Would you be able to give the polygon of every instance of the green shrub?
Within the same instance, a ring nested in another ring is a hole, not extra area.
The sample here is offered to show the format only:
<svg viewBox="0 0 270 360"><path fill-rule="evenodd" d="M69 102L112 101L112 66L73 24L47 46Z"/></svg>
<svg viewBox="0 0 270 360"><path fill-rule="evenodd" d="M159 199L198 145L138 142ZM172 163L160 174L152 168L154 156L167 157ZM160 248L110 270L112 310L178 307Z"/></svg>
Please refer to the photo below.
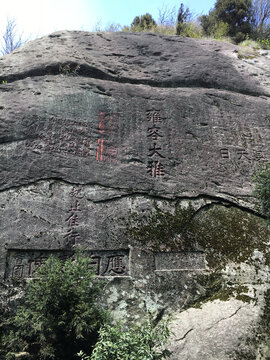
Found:
<svg viewBox="0 0 270 360"><path fill-rule="evenodd" d="M152 32L160 34L170 35L174 35L175 33L175 26L171 25L158 25L153 28Z"/></svg>
<svg viewBox="0 0 270 360"><path fill-rule="evenodd" d="M269 223L270 219L270 163L268 163L262 168L258 171L254 178L255 186L254 195L258 198L260 206L260 209L263 215L267 217Z"/></svg>
<svg viewBox="0 0 270 360"><path fill-rule="evenodd" d="M202 29L199 23L191 20L190 21L180 24L178 22L176 31L178 35L185 37L196 38L201 38L202 36Z"/></svg>
<svg viewBox="0 0 270 360"><path fill-rule="evenodd" d="M255 50L259 50L261 47L259 43L259 42L254 41L254 40L247 39L245 40L238 45L240 46L249 47Z"/></svg>
<svg viewBox="0 0 270 360"><path fill-rule="evenodd" d="M258 42L260 45L262 49L266 50L270 50L270 39L259 39Z"/></svg>
<svg viewBox="0 0 270 360"><path fill-rule="evenodd" d="M228 24L222 21L218 21L214 26L213 31L213 35L215 39L222 39L228 36L229 26Z"/></svg>
<svg viewBox="0 0 270 360"><path fill-rule="evenodd" d="M147 13L141 16L136 16L133 20L132 24L131 25L131 31L137 32L138 31L149 31L155 27L157 25L151 14Z"/></svg>
<svg viewBox="0 0 270 360"><path fill-rule="evenodd" d="M106 312L96 305L96 301L102 289L102 283L96 280L90 264L91 258L77 254L74 261L70 259L64 262L56 258L49 258L37 273L37 278L30 281L26 293L24 305L19 307L16 315L12 321L13 328L4 339L4 345L11 352L26 351L33 355L35 360L40 359L74 359L74 355L81 349L85 351L96 342L99 328L107 316Z"/></svg>
<svg viewBox="0 0 270 360"><path fill-rule="evenodd" d="M102 327L99 333L99 339L93 351L91 356L85 355L82 351L78 354L82 360L155 360L168 358L171 352L164 348L164 346L167 341L170 334L168 327L168 319L163 321L156 325L149 319L140 325L132 325L126 330L120 322L115 325L106 325Z"/></svg>

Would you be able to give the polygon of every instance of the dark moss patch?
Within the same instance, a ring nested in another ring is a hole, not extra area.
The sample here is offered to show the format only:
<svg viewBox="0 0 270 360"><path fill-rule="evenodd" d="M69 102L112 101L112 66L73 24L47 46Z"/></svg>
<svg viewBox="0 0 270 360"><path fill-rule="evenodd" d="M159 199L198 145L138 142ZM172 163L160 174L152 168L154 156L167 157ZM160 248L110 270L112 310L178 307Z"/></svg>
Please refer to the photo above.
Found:
<svg viewBox="0 0 270 360"><path fill-rule="evenodd" d="M266 255L269 253L268 248L268 244L270 237L270 232L268 227L265 223L263 219L255 215L234 207L227 207L216 205L210 209L202 213L196 220L196 227L197 231L196 235L198 243L206 250L208 265L212 268L222 268L230 261L235 263L246 262L250 262L252 255L256 249L262 252Z"/></svg>
<svg viewBox="0 0 270 360"><path fill-rule="evenodd" d="M196 211L190 206L187 208L183 209L179 207L175 207L174 212L165 211L160 208L154 202L154 210L147 214L131 213L128 219L126 234L134 239L146 247L155 251L159 250L164 251L181 250L185 250L188 248L194 248L194 241L185 241L190 238L190 236L192 219Z"/></svg>
<svg viewBox="0 0 270 360"><path fill-rule="evenodd" d="M196 281L202 290L200 296L197 296L196 300L193 304L189 304L189 307L199 308L205 303L216 300L227 301L232 297L244 302L250 302L254 299L247 295L248 289L246 286L240 285L231 285L225 282L223 278L221 273L217 272L207 273L200 275L196 277Z"/></svg>
<svg viewBox="0 0 270 360"><path fill-rule="evenodd" d="M268 289L265 294L265 305L263 311L263 316L262 314L260 325L263 330L263 331L269 342L270 340L270 289Z"/></svg>
<svg viewBox="0 0 270 360"><path fill-rule="evenodd" d="M268 262L270 257L268 248L268 244L270 237L270 229L260 217L235 207L227 207L223 205L215 205L207 209L200 212L196 212L191 205L187 208L183 209L179 207L175 207L174 212L163 211L156 206L153 212L147 215L142 215L135 213L130 215L127 228L127 234L144 246L153 250L174 251L197 249L199 248L204 250L206 255L207 264L210 268L215 270L224 268L230 262L240 263L243 262L251 262L252 255L256 249L264 253Z"/></svg>

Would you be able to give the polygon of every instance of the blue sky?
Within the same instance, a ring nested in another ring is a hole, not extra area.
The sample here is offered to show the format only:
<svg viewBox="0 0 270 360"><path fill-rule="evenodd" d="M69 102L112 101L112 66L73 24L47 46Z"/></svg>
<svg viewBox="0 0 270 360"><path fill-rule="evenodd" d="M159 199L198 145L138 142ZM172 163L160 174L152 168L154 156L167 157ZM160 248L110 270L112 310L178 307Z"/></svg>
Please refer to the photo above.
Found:
<svg viewBox="0 0 270 360"><path fill-rule="evenodd" d="M3 33L4 26L8 17L16 20L18 31L23 32L25 36L35 38L59 30L75 30L94 31L98 26L104 28L112 23L123 25L130 25L135 16L144 14L148 12L153 16L155 20L158 20L159 10L166 7L169 9L174 7L178 10L181 2L195 14L207 14L210 9L214 7L215 0L189 0L187 1L165 0L71 0L1 0L0 25L0 34Z"/></svg>

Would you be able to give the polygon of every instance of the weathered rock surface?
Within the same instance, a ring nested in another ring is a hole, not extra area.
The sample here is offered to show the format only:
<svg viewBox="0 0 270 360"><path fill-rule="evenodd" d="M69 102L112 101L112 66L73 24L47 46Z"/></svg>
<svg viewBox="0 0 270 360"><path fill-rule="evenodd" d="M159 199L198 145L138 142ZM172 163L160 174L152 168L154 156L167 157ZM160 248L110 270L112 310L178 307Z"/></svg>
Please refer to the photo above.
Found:
<svg viewBox="0 0 270 360"><path fill-rule="evenodd" d="M269 300L269 231L257 210L252 195L252 178L258 166L270 160L270 109L269 52L265 51L253 59L238 59L239 47L226 43L152 34L114 33L59 32L27 44L12 54L0 59L0 273L2 278L14 279L31 277L38 266L52 253L62 257L69 256L75 248L84 248L91 255L98 274L107 278L104 302L114 313L117 318L138 319L147 311L176 312L175 334L172 359L220 359L267 359L269 349L267 345L266 304Z"/></svg>

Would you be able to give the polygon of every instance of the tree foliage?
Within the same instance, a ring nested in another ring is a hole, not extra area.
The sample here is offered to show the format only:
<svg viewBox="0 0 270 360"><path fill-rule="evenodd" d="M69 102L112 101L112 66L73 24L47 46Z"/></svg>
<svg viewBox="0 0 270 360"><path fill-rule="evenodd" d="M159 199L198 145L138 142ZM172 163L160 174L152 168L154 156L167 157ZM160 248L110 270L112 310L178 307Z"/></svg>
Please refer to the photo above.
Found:
<svg viewBox="0 0 270 360"><path fill-rule="evenodd" d="M267 164L264 168L260 169L254 178L255 185L255 189L254 193L257 198L258 198L260 205L260 209L265 216L266 216L269 222L270 218L270 164Z"/></svg>
<svg viewBox="0 0 270 360"><path fill-rule="evenodd" d="M13 329L4 340L5 344L10 351L26 351L34 355L34 359L74 359L74 355L81 349L86 350L96 342L98 329L106 318L106 313L96 303L97 298L101 292L102 286L101 282L95 280L95 275L90 265L90 258L78 254L73 262L70 258L64 263L60 260L56 258L49 258L47 262L43 265L37 273L37 278L31 281L26 293L24 305L19 307L16 315L12 321Z"/></svg>
<svg viewBox="0 0 270 360"><path fill-rule="evenodd" d="M252 0L217 0L214 9L210 11L209 15L205 15L201 17L201 23L205 34L209 36L214 34L217 24L222 23L228 25L228 36L232 37L237 43L244 40L247 34L250 34L252 30Z"/></svg>
<svg viewBox="0 0 270 360"><path fill-rule="evenodd" d="M170 334L168 327L168 319L160 322L156 325L149 317L144 323L139 325L134 324L126 328L120 323L113 325L106 325L102 327L99 333L99 339L95 347L91 356L87 356L80 352L81 359L85 360L160 360L169 357L170 353L164 346L167 341Z"/></svg>
<svg viewBox="0 0 270 360"><path fill-rule="evenodd" d="M136 16L131 24L131 30L134 31L145 31L149 30L157 25L151 14L147 13L141 16Z"/></svg>
<svg viewBox="0 0 270 360"><path fill-rule="evenodd" d="M178 13L177 19L176 32L177 35L182 35L183 32L185 28L185 24L186 24L189 19L190 21L191 15L189 8L185 8L183 3L181 3Z"/></svg>

